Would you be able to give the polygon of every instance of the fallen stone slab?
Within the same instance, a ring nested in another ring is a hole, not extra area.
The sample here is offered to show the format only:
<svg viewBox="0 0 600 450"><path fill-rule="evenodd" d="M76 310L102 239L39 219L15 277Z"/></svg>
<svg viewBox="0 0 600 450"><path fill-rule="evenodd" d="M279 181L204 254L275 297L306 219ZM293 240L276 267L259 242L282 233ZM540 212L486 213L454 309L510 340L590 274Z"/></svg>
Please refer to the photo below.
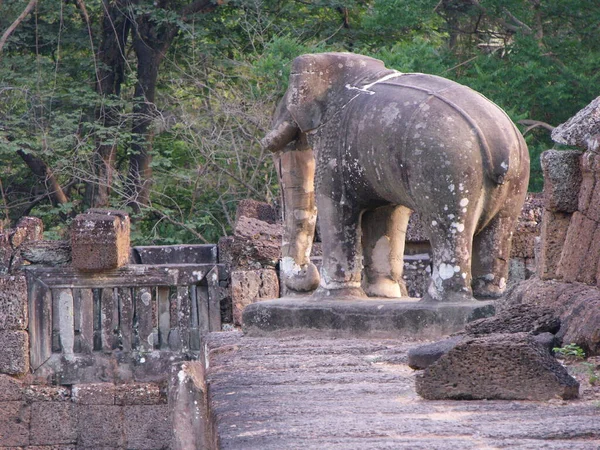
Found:
<svg viewBox="0 0 600 450"><path fill-rule="evenodd" d="M407 336L434 339L461 331L468 322L495 314L493 302L476 301L467 303L433 303L421 302L417 299L403 298L394 299L384 298L364 298L351 297L333 300L313 297L283 297L283 298L258 302L247 306L243 313L243 329L248 336L264 336L274 334L318 333L327 335L355 337L390 337Z"/></svg>
<svg viewBox="0 0 600 450"><path fill-rule="evenodd" d="M490 334L495 333L512 333L529 332L533 334L548 333L556 334L560 328L560 319L554 309L544 306L533 304L518 304L511 305L497 312L494 316L478 320L467 324L465 328L466 333L473 336Z"/></svg>
<svg viewBox="0 0 600 450"><path fill-rule="evenodd" d="M528 333L513 333L511 334L497 334L465 339L416 377L416 392L425 399L436 400L448 399L459 400L485 399L490 400L530 400L541 401L559 398L566 400L578 397L579 383L567 373L566 369L540 344Z"/></svg>
<svg viewBox="0 0 600 450"><path fill-rule="evenodd" d="M23 244L22 249L22 253L23 259L33 264L40 264L54 266L66 264L71 261L71 245L69 241L51 240L39 240Z"/></svg>
<svg viewBox="0 0 600 450"><path fill-rule="evenodd" d="M425 369L435 362L441 357L452 349L462 341L466 337L462 334L460 335L452 336L446 339L432 343L413 348L408 351L408 366L413 369L417 370L421 370Z"/></svg>

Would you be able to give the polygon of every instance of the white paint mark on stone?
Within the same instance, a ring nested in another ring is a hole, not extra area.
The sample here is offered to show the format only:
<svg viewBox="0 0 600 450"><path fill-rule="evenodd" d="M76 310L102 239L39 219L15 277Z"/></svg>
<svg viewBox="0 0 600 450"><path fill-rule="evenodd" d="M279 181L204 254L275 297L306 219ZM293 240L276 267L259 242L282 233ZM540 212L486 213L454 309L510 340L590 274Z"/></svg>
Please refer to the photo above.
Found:
<svg viewBox="0 0 600 450"><path fill-rule="evenodd" d="M441 263L438 269L438 273L441 279L444 280L450 279L454 274L454 269L452 265L450 264Z"/></svg>

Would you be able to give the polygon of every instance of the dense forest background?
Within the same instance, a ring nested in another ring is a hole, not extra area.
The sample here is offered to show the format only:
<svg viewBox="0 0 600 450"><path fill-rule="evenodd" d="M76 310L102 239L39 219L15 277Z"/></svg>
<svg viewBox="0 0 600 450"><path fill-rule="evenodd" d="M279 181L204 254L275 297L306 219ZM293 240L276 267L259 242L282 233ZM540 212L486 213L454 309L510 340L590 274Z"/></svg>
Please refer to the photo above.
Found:
<svg viewBox="0 0 600 450"><path fill-rule="evenodd" d="M5 227L24 215L43 217L49 238L63 236L71 217L90 207L128 208L134 219L133 239L137 243L213 242L230 230L237 201L249 197L273 203L278 201L277 179L270 155L259 146L276 103L285 90L291 59L306 52L351 51L380 58L390 67L406 72L426 72L450 78L476 89L504 108L525 134L532 157L531 191L541 189L539 153L553 146L548 133L600 94L600 3L596 0L391 0L352 1L312 0L190 0L0 0L0 219Z"/></svg>

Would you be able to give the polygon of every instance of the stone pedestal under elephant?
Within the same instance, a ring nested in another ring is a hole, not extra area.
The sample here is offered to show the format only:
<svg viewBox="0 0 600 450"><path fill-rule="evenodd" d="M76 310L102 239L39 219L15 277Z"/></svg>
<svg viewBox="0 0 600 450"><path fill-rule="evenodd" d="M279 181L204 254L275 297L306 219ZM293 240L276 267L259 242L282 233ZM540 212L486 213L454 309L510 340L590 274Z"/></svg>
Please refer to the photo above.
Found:
<svg viewBox="0 0 600 450"><path fill-rule="evenodd" d="M265 147L275 152L287 149L280 158L288 161L288 172L295 172L297 189L283 188L288 202L282 271L287 286L299 291L312 289L319 279L308 258L310 243L306 236L314 229L315 211L311 202L313 173L323 250L323 262L317 295L365 295L395 297L406 293L402 275L405 231L411 211L418 211L426 223L432 247L433 264L432 281L423 300L444 301L470 300L473 296L496 297L505 290L512 233L526 194L529 174L529 156L523 137L503 110L470 88L440 77L416 73L405 74L386 68L380 60L349 53L304 54L293 61L288 89L274 116L272 129L263 140ZM312 171L311 147L314 152L316 170ZM362 263L366 279L361 281Z"/></svg>

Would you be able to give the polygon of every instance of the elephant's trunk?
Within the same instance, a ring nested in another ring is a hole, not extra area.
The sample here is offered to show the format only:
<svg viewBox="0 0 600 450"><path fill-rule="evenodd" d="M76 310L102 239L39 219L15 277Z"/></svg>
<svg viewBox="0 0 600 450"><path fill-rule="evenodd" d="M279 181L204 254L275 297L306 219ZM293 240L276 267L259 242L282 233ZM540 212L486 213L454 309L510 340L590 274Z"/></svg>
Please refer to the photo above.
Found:
<svg viewBox="0 0 600 450"><path fill-rule="evenodd" d="M289 143L295 139L299 130L297 125L292 121L284 120L271 130L261 141L264 148L272 152L276 152L281 150Z"/></svg>
<svg viewBox="0 0 600 450"><path fill-rule="evenodd" d="M295 150L288 150L279 155L278 161L280 180L283 192L284 221L285 220L280 272L286 286L291 290L303 292L314 290L318 286L320 279L317 268L310 261L310 256L315 229L317 212L314 187L315 160L312 150L307 144L304 135L300 135L295 145Z"/></svg>

